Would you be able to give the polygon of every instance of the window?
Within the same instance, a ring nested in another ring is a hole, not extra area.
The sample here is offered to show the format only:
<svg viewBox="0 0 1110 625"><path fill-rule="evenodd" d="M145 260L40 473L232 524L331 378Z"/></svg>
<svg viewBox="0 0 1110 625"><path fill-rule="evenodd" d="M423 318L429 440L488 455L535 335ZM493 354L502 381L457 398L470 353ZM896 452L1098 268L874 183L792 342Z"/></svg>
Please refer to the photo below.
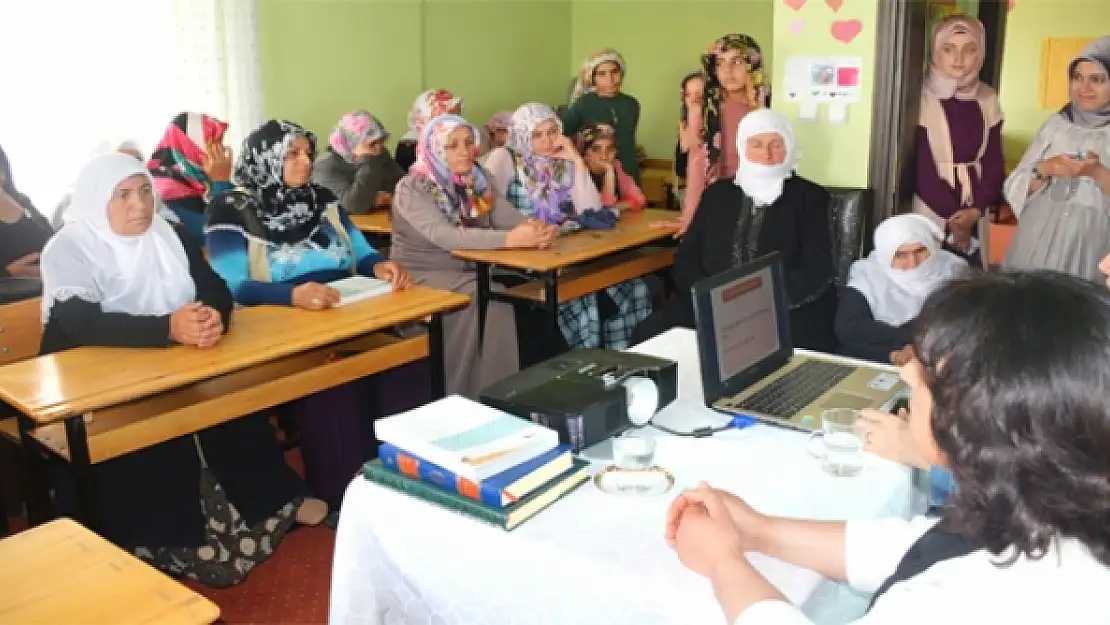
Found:
<svg viewBox="0 0 1110 625"><path fill-rule="evenodd" d="M0 144L11 159L14 181L48 218L90 156L125 139L136 139L148 156L173 116L182 111L206 112L231 123L227 144L236 149L241 138L263 120L263 111L254 0L245 0L5 0L0 3L0 58L6 59L0 77L4 86L0 101Z"/></svg>

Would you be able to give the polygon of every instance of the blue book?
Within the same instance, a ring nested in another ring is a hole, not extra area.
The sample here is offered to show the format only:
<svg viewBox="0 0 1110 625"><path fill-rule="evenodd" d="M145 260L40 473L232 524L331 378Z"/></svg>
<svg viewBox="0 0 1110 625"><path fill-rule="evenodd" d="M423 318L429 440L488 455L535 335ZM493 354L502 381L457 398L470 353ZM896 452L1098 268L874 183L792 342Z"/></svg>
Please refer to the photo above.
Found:
<svg viewBox="0 0 1110 625"><path fill-rule="evenodd" d="M382 465L401 474L438 486L443 489L469 498L491 507L500 509L515 503L567 471L574 465L570 445L559 445L530 460L483 480L476 482L460 476L384 441L379 447L379 455Z"/></svg>

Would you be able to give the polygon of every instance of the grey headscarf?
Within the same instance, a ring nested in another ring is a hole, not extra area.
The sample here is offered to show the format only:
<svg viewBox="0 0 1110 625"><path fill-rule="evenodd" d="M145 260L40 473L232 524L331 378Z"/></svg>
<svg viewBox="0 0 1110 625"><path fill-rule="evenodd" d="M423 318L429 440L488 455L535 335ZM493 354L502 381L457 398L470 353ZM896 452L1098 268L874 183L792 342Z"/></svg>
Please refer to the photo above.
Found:
<svg viewBox="0 0 1110 625"><path fill-rule="evenodd" d="M1061 114L1067 119L1078 126L1086 128L1100 128L1110 125L1110 102L1106 102L1100 109L1093 111L1084 111L1073 103L1069 103L1061 110ZM1085 47L1075 59L1068 66L1069 79L1077 64L1082 61L1091 61L1100 65L1104 73L1110 78L1110 36L1104 36L1095 40Z"/></svg>

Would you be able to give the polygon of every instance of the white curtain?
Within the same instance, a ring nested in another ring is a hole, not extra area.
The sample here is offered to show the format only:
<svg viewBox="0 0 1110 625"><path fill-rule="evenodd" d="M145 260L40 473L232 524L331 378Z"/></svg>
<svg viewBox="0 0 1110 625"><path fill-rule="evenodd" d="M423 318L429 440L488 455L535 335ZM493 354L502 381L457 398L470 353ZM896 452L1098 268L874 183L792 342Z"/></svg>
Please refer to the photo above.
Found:
<svg viewBox="0 0 1110 625"><path fill-rule="evenodd" d="M0 58L5 59L0 94L0 144L11 159L15 183L48 218L88 158L109 144L135 138L148 156L174 115L183 111L204 112L230 123L228 145L237 151L242 137L265 119L258 50L255 0L0 0Z"/></svg>

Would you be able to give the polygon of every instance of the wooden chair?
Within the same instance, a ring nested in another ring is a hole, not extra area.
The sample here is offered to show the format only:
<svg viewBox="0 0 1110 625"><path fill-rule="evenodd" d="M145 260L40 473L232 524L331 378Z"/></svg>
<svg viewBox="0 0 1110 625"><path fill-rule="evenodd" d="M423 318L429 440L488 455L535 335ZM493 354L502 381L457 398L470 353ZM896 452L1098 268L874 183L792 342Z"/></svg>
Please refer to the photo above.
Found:
<svg viewBox="0 0 1110 625"><path fill-rule="evenodd" d="M40 346L42 330L41 311L41 298L34 298L0 306L0 366L37 355ZM17 422L13 415L0 414L0 453L11 454L18 459L20 438ZM15 492L17 497L16 504L21 506L23 502L18 488L13 489L5 482L13 476L0 475L0 497L7 492ZM8 531L6 502L0 499L0 536L6 535Z"/></svg>

